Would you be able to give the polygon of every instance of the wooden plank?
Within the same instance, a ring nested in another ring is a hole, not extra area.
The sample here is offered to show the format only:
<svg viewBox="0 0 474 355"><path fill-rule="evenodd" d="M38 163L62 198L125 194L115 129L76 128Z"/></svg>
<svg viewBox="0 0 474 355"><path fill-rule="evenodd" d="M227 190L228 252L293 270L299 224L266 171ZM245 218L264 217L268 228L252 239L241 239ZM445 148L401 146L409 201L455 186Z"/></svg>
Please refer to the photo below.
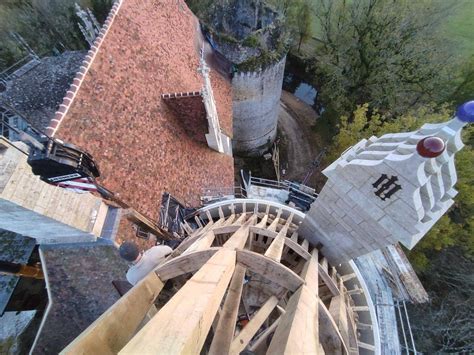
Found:
<svg viewBox="0 0 474 355"><path fill-rule="evenodd" d="M252 216L249 220L242 225L227 241L223 246L224 248L235 249L243 249L247 241L247 239L249 235L249 229L250 225L254 223L256 219L256 216Z"/></svg>
<svg viewBox="0 0 474 355"><path fill-rule="evenodd" d="M285 238L285 245L287 246L303 258L308 260L311 256L311 254L303 249L302 247L291 239L289 238ZM260 228L256 226L251 226L250 228L250 232L256 234L263 235L269 238L275 238L278 234L277 232L271 231L267 229Z"/></svg>
<svg viewBox="0 0 474 355"><path fill-rule="evenodd" d="M312 257L306 262L301 275L306 283L299 288L291 297L286 308L286 312L276 330L271 342L267 353L272 354L317 354L319 350L319 323L318 272L319 267L317 249L312 252Z"/></svg>
<svg viewBox="0 0 474 355"><path fill-rule="evenodd" d="M319 348L318 339L319 328L318 325L318 297L307 286L303 285L292 295L286 308L286 312L283 316L276 330L269 347L267 354L317 354Z"/></svg>
<svg viewBox="0 0 474 355"><path fill-rule="evenodd" d="M163 281L191 272L194 272L203 266L220 248L210 248L208 249L202 250L194 252L188 254L184 254L180 256L170 260L159 266L155 269L155 273L159 276L159 278Z"/></svg>
<svg viewBox="0 0 474 355"><path fill-rule="evenodd" d="M235 251L221 248L160 310L132 339L120 352L120 354L141 354L150 353L173 354L199 354L212 324L231 278L235 267L236 255Z"/></svg>
<svg viewBox="0 0 474 355"><path fill-rule="evenodd" d="M345 343L349 346L349 334L347 314L346 306L344 301L344 297L342 295L338 296L332 297L329 308L329 312L331 315L340 332Z"/></svg>
<svg viewBox="0 0 474 355"><path fill-rule="evenodd" d="M336 296L340 295L340 293L339 289L334 281L330 276L327 271L327 269L325 269L323 265L319 264L319 275L322 280L334 296Z"/></svg>
<svg viewBox="0 0 474 355"><path fill-rule="evenodd" d="M266 341L269 336L273 333L280 322L282 317L281 316L275 320L267 329L260 334L259 335L255 341L251 343L250 347L249 345L249 350L254 352Z"/></svg>
<svg viewBox="0 0 474 355"><path fill-rule="evenodd" d="M264 255L278 262L280 262L283 249L285 242L288 227L286 224L283 228L277 235L269 247L266 251Z"/></svg>
<svg viewBox="0 0 474 355"><path fill-rule="evenodd" d="M358 346L364 349L366 349L370 351L375 352L375 346L371 344L369 344L359 341L358 344Z"/></svg>
<svg viewBox="0 0 474 355"><path fill-rule="evenodd" d="M149 273L145 278L123 296L64 349L60 354L116 354L132 337L165 284L153 273Z"/></svg>
<svg viewBox="0 0 474 355"><path fill-rule="evenodd" d="M235 214L231 214L225 221L222 225L223 226L227 226L232 225L233 222L235 218Z"/></svg>
<svg viewBox="0 0 474 355"><path fill-rule="evenodd" d="M298 234L297 232L293 232L290 239L296 243L298 242Z"/></svg>
<svg viewBox="0 0 474 355"><path fill-rule="evenodd" d="M352 279L357 277L355 273L350 273L352 274L348 274L341 276L341 280L342 278L343 282L345 282Z"/></svg>
<svg viewBox="0 0 474 355"><path fill-rule="evenodd" d="M329 311L321 300L321 299L318 300L319 322L319 338L320 342L323 346L325 352L329 354L348 354L348 348L340 332Z"/></svg>
<svg viewBox="0 0 474 355"><path fill-rule="evenodd" d="M309 247L309 243L308 240L304 239L301 245L302 248L306 251L308 251Z"/></svg>
<svg viewBox="0 0 474 355"><path fill-rule="evenodd" d="M226 226L214 228L213 231L215 235L226 234L234 233L235 232L239 229L241 225L229 225L231 226Z"/></svg>
<svg viewBox="0 0 474 355"><path fill-rule="evenodd" d="M304 280L290 269L275 261L260 254L246 250L237 250L237 261L248 268L248 269L281 286L293 292L297 290L304 282Z"/></svg>
<svg viewBox="0 0 474 355"><path fill-rule="evenodd" d="M237 265L234 272L227 294L224 304L220 313L218 324L210 347L209 354L214 355L226 354L229 352L232 340L233 340L241 298L244 279L246 269L241 265Z"/></svg>
<svg viewBox="0 0 474 355"><path fill-rule="evenodd" d="M185 232L189 235L193 233L193 229L190 226L185 220L181 225Z"/></svg>
<svg viewBox="0 0 474 355"><path fill-rule="evenodd" d="M314 249L312 252L311 257L305 264L301 273L301 277L305 280L306 284L313 293L317 296L319 296L319 273L318 254L318 250Z"/></svg>
<svg viewBox="0 0 474 355"><path fill-rule="evenodd" d="M247 218L247 214L246 213L242 213L233 224L243 224Z"/></svg>
<svg viewBox="0 0 474 355"><path fill-rule="evenodd" d="M320 263L323 270L324 270L327 274L329 270L328 267L328 262L326 258L324 257L322 258Z"/></svg>
<svg viewBox="0 0 474 355"><path fill-rule="evenodd" d="M266 230L267 219L268 221L268 215L264 215L260 222L255 226L258 228L265 228Z"/></svg>
<svg viewBox="0 0 474 355"><path fill-rule="evenodd" d="M238 355L248 344L252 338L253 338L264 322L269 316L278 303L278 298L272 295L262 306L257 312L250 320L249 322L235 338L232 342L230 348L229 354Z"/></svg>
<svg viewBox="0 0 474 355"><path fill-rule="evenodd" d="M200 228L203 228L203 225L199 217L197 216L194 217L196 222ZM212 225L212 219L208 224L211 223Z"/></svg>
<svg viewBox="0 0 474 355"><path fill-rule="evenodd" d="M176 257L182 254L190 246L198 240L213 226L213 228L222 225L225 221L225 219L221 218L213 224L206 224L203 228L199 228L196 230L181 243L164 261L167 261Z"/></svg>
<svg viewBox="0 0 474 355"><path fill-rule="evenodd" d="M215 235L211 229L210 231L206 232L202 237L197 240L187 249L182 253L182 255L186 255L193 252L203 250L210 248L215 238Z"/></svg>
<svg viewBox="0 0 474 355"><path fill-rule="evenodd" d="M277 215L273 221L267 229L271 231L276 231L276 229L278 225L282 211L280 208L277 212Z"/></svg>

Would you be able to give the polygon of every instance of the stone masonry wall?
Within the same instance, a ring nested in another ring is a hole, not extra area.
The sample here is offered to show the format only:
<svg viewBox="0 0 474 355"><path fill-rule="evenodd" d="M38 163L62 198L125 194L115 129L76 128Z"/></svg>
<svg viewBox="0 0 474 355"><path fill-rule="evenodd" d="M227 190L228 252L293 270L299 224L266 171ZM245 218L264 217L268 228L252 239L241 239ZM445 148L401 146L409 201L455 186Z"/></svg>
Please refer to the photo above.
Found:
<svg viewBox="0 0 474 355"><path fill-rule="evenodd" d="M217 152L189 137L178 116L166 104L160 96L165 93L199 91L203 84L202 77L198 72L200 47L197 34L199 27L196 19L183 1L169 0L142 1L136 0L122 0L112 13L113 17L107 24L108 28L100 33L100 47L93 47L90 54L71 90L75 90L72 99L66 98L57 118L58 122L53 122L56 137L79 146L91 153L98 164L102 174L99 181L133 207L152 218L157 218L162 192L167 191L185 203L197 206L202 187L228 187L233 185L233 158ZM211 70L211 78L221 125L224 132L231 137L232 123L232 100L230 83L216 72Z"/></svg>
<svg viewBox="0 0 474 355"><path fill-rule="evenodd" d="M233 109L234 119L233 123L234 133L233 147L235 152L251 155L260 155L276 137L277 131L278 116L280 107L280 101L286 57L281 60L281 61L261 72L255 72L237 73L232 80L233 98Z"/></svg>
<svg viewBox="0 0 474 355"><path fill-rule="evenodd" d="M364 196L358 196L358 191L354 190L348 191L343 184L342 188L329 179L308 212L307 217L300 228L301 232L311 236L310 242L314 245L320 244L320 250L330 262L336 265L366 254L371 251L383 248L393 243L390 231L380 226L377 220L382 217L371 210L363 209L356 203Z"/></svg>

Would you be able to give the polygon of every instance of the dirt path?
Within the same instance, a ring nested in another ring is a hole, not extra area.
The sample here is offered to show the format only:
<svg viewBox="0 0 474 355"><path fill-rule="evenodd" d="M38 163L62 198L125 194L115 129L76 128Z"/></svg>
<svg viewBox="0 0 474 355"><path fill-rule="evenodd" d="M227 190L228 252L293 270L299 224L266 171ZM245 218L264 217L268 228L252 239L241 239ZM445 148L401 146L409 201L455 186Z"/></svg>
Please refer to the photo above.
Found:
<svg viewBox="0 0 474 355"><path fill-rule="evenodd" d="M320 144L314 131L313 127L318 116L312 107L303 102L290 93L283 90L281 100L281 108L279 118L279 130L283 137L283 142L281 143L280 162L281 167L286 169L286 174L282 178L299 182L303 180L311 165L320 150Z"/></svg>

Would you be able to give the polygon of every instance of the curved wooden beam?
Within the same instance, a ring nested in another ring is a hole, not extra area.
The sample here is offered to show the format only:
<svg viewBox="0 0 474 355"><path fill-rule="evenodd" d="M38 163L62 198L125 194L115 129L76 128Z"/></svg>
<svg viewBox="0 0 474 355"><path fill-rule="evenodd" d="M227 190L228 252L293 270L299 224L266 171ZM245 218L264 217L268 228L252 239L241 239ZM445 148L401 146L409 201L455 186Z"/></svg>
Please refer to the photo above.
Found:
<svg viewBox="0 0 474 355"><path fill-rule="evenodd" d="M246 250L237 250L237 262L245 266L251 271L261 275L265 278L293 292L297 290L304 282L304 280L290 269L279 263L269 258L257 253Z"/></svg>
<svg viewBox="0 0 474 355"><path fill-rule="evenodd" d="M324 304L321 299L318 300L319 308L319 331L320 341L326 353L333 354L338 354L342 353L349 354L348 347L331 314L327 308Z"/></svg>
<svg viewBox="0 0 474 355"><path fill-rule="evenodd" d="M159 266L155 270L155 272L162 281L164 282L169 279L191 272L197 271L199 269L221 248L214 247L208 249L192 252L188 254L179 256Z"/></svg>

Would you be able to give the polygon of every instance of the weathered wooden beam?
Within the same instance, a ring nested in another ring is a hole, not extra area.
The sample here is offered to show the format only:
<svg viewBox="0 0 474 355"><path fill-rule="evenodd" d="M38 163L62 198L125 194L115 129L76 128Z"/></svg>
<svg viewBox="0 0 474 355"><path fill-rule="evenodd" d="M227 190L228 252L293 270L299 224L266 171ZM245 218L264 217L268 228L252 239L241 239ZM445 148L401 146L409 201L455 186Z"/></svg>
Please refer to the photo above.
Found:
<svg viewBox="0 0 474 355"><path fill-rule="evenodd" d="M268 215L264 215L260 222L255 226L258 228L265 228L266 230L267 218L268 220Z"/></svg>
<svg viewBox="0 0 474 355"><path fill-rule="evenodd" d="M235 267L236 255L235 251L222 248L189 280L131 340L119 353L123 354L152 353L175 354L196 354L200 352L231 278Z"/></svg>
<svg viewBox="0 0 474 355"><path fill-rule="evenodd" d="M232 342L230 348L229 354L238 355L248 344L257 332L273 310L276 306L278 302L278 298L272 295L262 306L252 318L251 318L249 322L235 338Z"/></svg>
<svg viewBox="0 0 474 355"><path fill-rule="evenodd" d="M64 349L60 354L116 354L132 337L148 312L162 289L164 284L154 272L150 273L134 287L123 296Z"/></svg>
<svg viewBox="0 0 474 355"><path fill-rule="evenodd" d="M233 340L241 298L243 285L246 269L241 265L237 265L234 272L227 294L224 304L220 313L218 324L209 350L209 355L215 355L226 354L229 352L232 340Z"/></svg>
<svg viewBox="0 0 474 355"><path fill-rule="evenodd" d="M233 222L235 218L235 214L234 213L230 215L225 221L222 225L223 226L227 226L232 225Z"/></svg>
<svg viewBox="0 0 474 355"><path fill-rule="evenodd" d="M319 322L319 339L326 353L331 354L347 354L349 353L347 345L344 340L334 320L326 307L323 302L319 298L318 302Z"/></svg>
<svg viewBox="0 0 474 355"><path fill-rule="evenodd" d="M155 273L159 276L162 281L165 281L187 273L194 272L203 266L220 248L213 247L215 248L210 248L193 252L188 254L184 254L162 264L155 269Z"/></svg>
<svg viewBox="0 0 474 355"><path fill-rule="evenodd" d="M358 344L358 346L364 349L365 349L375 352L375 346L371 344L369 344L359 341Z"/></svg>
<svg viewBox="0 0 474 355"><path fill-rule="evenodd" d="M306 283L299 288L291 297L286 308L286 313L281 317L281 321L276 330L269 347L268 354L317 354L319 350L319 322L318 276L318 259L317 250L314 250L311 259L306 262L301 275Z"/></svg>
<svg viewBox="0 0 474 355"><path fill-rule="evenodd" d="M207 231L202 237L198 239L182 253L182 255L186 255L194 252L204 250L211 247L212 244L215 238L215 233L211 230Z"/></svg>
<svg viewBox="0 0 474 355"><path fill-rule="evenodd" d="M297 290L304 282L304 280L290 269L279 263L258 253L245 250L237 250L237 261L253 272L261 275L265 278L293 292Z"/></svg>
<svg viewBox="0 0 474 355"><path fill-rule="evenodd" d="M338 296L332 297L329 308L329 312L331 315L340 332L345 343L349 346L350 342L349 341L349 327L348 323L346 306L345 304L344 297L342 295Z"/></svg>
<svg viewBox="0 0 474 355"><path fill-rule="evenodd" d="M305 259L309 259L311 256L311 254L303 249L300 245L289 238L285 238L285 245L289 247L291 249L296 253ZM278 234L277 232L266 229L260 228L256 226L251 226L250 228L250 232L261 235L263 235L269 238L275 238Z"/></svg>
<svg viewBox="0 0 474 355"><path fill-rule="evenodd" d="M330 276L327 271L327 266L325 269L324 265L319 264L319 275L322 280L334 296L336 296L340 295L340 291L333 279Z"/></svg>
<svg viewBox="0 0 474 355"><path fill-rule="evenodd" d="M307 286L303 285L291 296L286 308L286 312L282 317L273 337L268 350L267 354L316 354L319 348L318 341L318 298L314 294Z"/></svg>
<svg viewBox="0 0 474 355"><path fill-rule="evenodd" d="M284 227L277 235L269 247L266 251L264 255L278 262L280 262L286 237L287 227Z"/></svg>
<svg viewBox="0 0 474 355"><path fill-rule="evenodd" d="M231 225L229 226L225 226L214 228L213 229L214 234L218 235L223 234L228 234L236 232L240 227L242 225Z"/></svg>
<svg viewBox="0 0 474 355"><path fill-rule="evenodd" d="M282 213L282 211L280 208L277 212L277 215L273 221L267 229L269 229L271 231L276 231L276 229L279 223L280 217Z"/></svg>
<svg viewBox="0 0 474 355"><path fill-rule="evenodd" d="M256 216L253 216L243 224L226 242L223 246L224 248L233 249L243 249L247 241L249 234L249 228L256 220Z"/></svg>

